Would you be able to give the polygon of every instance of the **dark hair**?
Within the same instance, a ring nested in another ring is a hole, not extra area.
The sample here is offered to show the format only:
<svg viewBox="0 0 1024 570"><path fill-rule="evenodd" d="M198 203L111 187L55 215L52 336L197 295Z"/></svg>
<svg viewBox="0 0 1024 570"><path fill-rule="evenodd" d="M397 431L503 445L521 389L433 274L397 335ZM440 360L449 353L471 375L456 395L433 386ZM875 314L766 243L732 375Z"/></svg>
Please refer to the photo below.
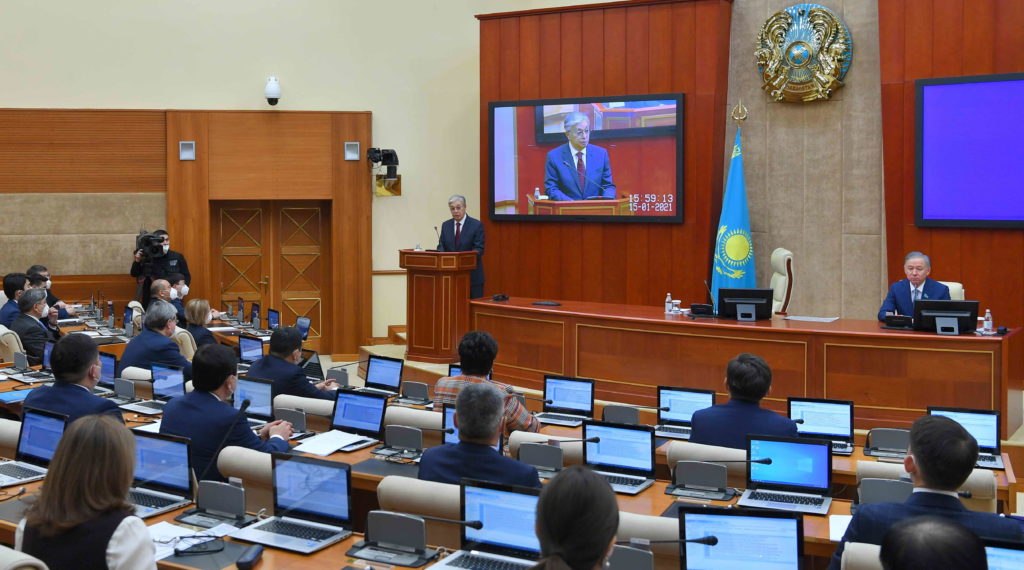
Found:
<svg viewBox="0 0 1024 570"><path fill-rule="evenodd" d="M184 275L180 273L170 273L166 278L167 282L172 286L180 282L185 281Z"/></svg>
<svg viewBox="0 0 1024 570"><path fill-rule="evenodd" d="M483 376L490 372L495 358L498 352L498 346L495 340L489 333L482 331L470 331L463 336L459 344L458 350L463 374L469 374Z"/></svg>
<svg viewBox="0 0 1024 570"><path fill-rule="evenodd" d="M772 373L770 368L764 360L759 356L747 353L740 353L728 363L726 376L731 398L754 402L758 402L767 394L772 382Z"/></svg>
<svg viewBox="0 0 1024 570"><path fill-rule="evenodd" d="M278 327L272 334L270 339L269 348L270 354L280 358L285 358L292 354L295 350L300 349L302 345L302 334L294 327Z"/></svg>
<svg viewBox="0 0 1024 570"><path fill-rule="evenodd" d="M169 236L168 232L166 230L162 229L158 229L153 232L154 235L163 236Z"/></svg>
<svg viewBox="0 0 1024 570"><path fill-rule="evenodd" d="M984 570L988 568L984 544L971 530L947 518L936 516L919 516L903 520L891 527L882 540L880 552L880 560L885 570L911 570L921 568L955 568L959 570Z"/></svg>
<svg viewBox="0 0 1024 570"><path fill-rule="evenodd" d="M4 276L3 285L4 293L9 300L15 300L18 291L24 290L26 282L28 281L28 275L21 273L9 273Z"/></svg>
<svg viewBox="0 0 1024 570"><path fill-rule="evenodd" d="M916 420L911 426L910 435L909 453L913 455L914 463L919 469L919 474L925 485L931 488L950 491L958 489L972 472L979 454L979 450L976 440L961 424L947 417L934 415L926 415Z"/></svg>
<svg viewBox="0 0 1024 570"><path fill-rule="evenodd" d="M45 301L47 296L46 291L41 289L30 289L24 292L23 292L18 301L18 308L21 313L26 313L32 309L37 304L41 301ZM45 318L48 316L44 314L41 318Z"/></svg>
<svg viewBox="0 0 1024 570"><path fill-rule="evenodd" d="M193 388L198 391L211 392L220 388L229 376L236 374L238 361L232 349L224 345L218 344L208 344L199 348L192 359L193 381Z"/></svg>
<svg viewBox="0 0 1024 570"><path fill-rule="evenodd" d="M537 505L536 531L541 547L542 559L538 568L551 569L592 570L602 561L619 526L619 511L615 494L605 479L584 466L575 465L565 468L542 489Z"/></svg>
<svg viewBox="0 0 1024 570"><path fill-rule="evenodd" d="M37 273L33 273L28 275L28 283L31 288L37 288L46 284L47 278L42 276Z"/></svg>
<svg viewBox="0 0 1024 570"><path fill-rule="evenodd" d="M55 345L51 354L51 367L56 381L64 383L78 383L85 377L91 367L96 364L98 357L98 347L93 339L83 334L69 334L60 339Z"/></svg>
<svg viewBox="0 0 1024 570"><path fill-rule="evenodd" d="M44 272L48 271L46 267L38 264L36 264L28 268L25 273L30 276L34 274L38 275Z"/></svg>

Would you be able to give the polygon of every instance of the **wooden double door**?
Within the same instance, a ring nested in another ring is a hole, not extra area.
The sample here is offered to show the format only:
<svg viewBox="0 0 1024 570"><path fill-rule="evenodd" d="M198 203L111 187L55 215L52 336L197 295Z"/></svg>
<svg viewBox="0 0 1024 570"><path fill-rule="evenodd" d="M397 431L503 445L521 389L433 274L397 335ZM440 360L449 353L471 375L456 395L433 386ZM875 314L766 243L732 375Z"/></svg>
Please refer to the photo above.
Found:
<svg viewBox="0 0 1024 570"><path fill-rule="evenodd" d="M248 315L250 303L257 302L261 305L261 326L266 327L267 308L280 311L281 326L294 326L298 317L308 317L311 322L307 347L320 351L329 351L332 345L329 326L331 311L330 231L331 201L314 201L261 200L257 201L211 201L213 282L219 284L219 305L223 308L241 298L245 300Z"/></svg>

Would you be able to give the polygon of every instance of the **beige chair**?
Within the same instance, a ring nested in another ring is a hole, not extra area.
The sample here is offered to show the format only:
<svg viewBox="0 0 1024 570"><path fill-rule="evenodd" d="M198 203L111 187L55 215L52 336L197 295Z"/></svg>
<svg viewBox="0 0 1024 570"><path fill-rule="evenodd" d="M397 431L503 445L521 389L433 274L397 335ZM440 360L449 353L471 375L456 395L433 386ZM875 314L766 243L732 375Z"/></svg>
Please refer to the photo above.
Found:
<svg viewBox="0 0 1024 570"><path fill-rule="evenodd" d="M970 497L961 497L961 502L971 511L997 513L997 484L994 472L986 469L975 468L958 491L970 493ZM863 477L896 479L909 477L904 468L902 463L888 463L861 460L857 462L856 473L858 484Z"/></svg>
<svg viewBox="0 0 1024 570"><path fill-rule="evenodd" d="M381 509L415 515L421 515L452 519L459 519L461 515L461 501L459 485L448 484L391 475L383 478L377 488L377 497ZM454 550L460 548L461 536L460 527L452 524L426 521L427 545L440 546Z"/></svg>
<svg viewBox="0 0 1024 570"><path fill-rule="evenodd" d="M781 247L775 249L771 256L771 264L773 271L769 287L773 290L773 313L782 315L786 314L790 303L794 278L793 269L793 252Z"/></svg>
<svg viewBox="0 0 1024 570"><path fill-rule="evenodd" d="M262 509L266 509L267 514L273 514L273 490L272 455L246 448L235 446L228 446L223 449L217 458L217 468L225 477L241 479L245 490L246 510L252 513L257 513Z"/></svg>
<svg viewBox="0 0 1024 570"><path fill-rule="evenodd" d="M139 301L133 300L128 303L127 306L132 309L132 321L135 335L137 335L141 332L143 324L143 318L145 311L142 305Z"/></svg>
<svg viewBox="0 0 1024 570"><path fill-rule="evenodd" d="M47 570L48 566L39 559L32 556L5 546L0 545L0 570Z"/></svg>
<svg viewBox="0 0 1024 570"><path fill-rule="evenodd" d="M963 284L959 282L941 281L939 283L945 285L949 288L950 298L952 300L965 300L965 290Z"/></svg>
<svg viewBox="0 0 1024 570"><path fill-rule="evenodd" d="M4 362L14 362L14 353L18 352L25 353L24 349L18 334L4 326L0 324L0 355Z"/></svg>
<svg viewBox="0 0 1024 570"><path fill-rule="evenodd" d="M383 422L384 426L395 425L423 428L427 430L422 432L424 449L442 444L441 432L434 430L441 430L443 422L443 414L430 410L393 405L386 408Z"/></svg>
<svg viewBox="0 0 1024 570"><path fill-rule="evenodd" d="M561 440L578 439L569 437L555 436L532 432L515 431L510 434L508 441L509 456L514 457L518 457L518 450L521 443L538 443L547 444L549 440ZM582 464L583 442L576 441L561 445L563 452L563 466L575 465Z"/></svg>
<svg viewBox="0 0 1024 570"><path fill-rule="evenodd" d="M4 418L0 418L0 457L14 459L16 454L17 447L21 426L21 422Z"/></svg>
<svg viewBox="0 0 1024 570"><path fill-rule="evenodd" d="M880 550L880 546L875 544L850 542L845 545L843 554L841 560L841 570L882 570L882 565L879 558Z"/></svg>
<svg viewBox="0 0 1024 570"><path fill-rule="evenodd" d="M746 450L692 443L687 441L677 440L670 443L667 449L667 461L672 472L679 461L700 461L713 463L717 461L735 461L731 463L724 463L728 472L728 482L729 486L742 488L746 486L747 464L740 462L746 459Z"/></svg>
<svg viewBox="0 0 1024 570"><path fill-rule="evenodd" d="M129 366L122 370L120 375L123 379L132 381L135 385L135 394L137 398L152 398L152 372L147 369L139 367Z"/></svg>
<svg viewBox="0 0 1024 570"><path fill-rule="evenodd" d="M196 343L191 333L187 330L180 327L176 327L171 339L178 345L180 353L188 360L191 361L197 349Z"/></svg>
<svg viewBox="0 0 1024 570"><path fill-rule="evenodd" d="M635 538L645 538L651 540L679 540L679 523L677 518L671 518L649 515L643 515L619 511L620 518L617 536L617 541L625 541ZM658 570L667 569L676 570L680 566L679 545L675 543L658 543L650 545L650 549L654 556L654 568Z"/></svg>
<svg viewBox="0 0 1024 570"><path fill-rule="evenodd" d="M280 409L287 409L298 410L306 413L307 429L318 432L330 431L331 427L332 416L334 409L335 400L327 400L315 398L309 398L284 394L280 394L274 398L273 405L275 412Z"/></svg>

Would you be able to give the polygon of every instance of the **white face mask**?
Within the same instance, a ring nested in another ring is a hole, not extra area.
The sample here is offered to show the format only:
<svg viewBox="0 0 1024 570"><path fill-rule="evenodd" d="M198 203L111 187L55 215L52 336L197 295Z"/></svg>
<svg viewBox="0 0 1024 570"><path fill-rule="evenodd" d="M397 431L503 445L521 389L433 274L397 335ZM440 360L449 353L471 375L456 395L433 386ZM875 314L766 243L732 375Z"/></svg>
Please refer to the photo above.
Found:
<svg viewBox="0 0 1024 570"><path fill-rule="evenodd" d="M170 245L166 244L162 246L163 252L165 255L169 250L169 246Z"/></svg>
<svg viewBox="0 0 1024 570"><path fill-rule="evenodd" d="M169 291L169 296L171 300L174 300L178 298L178 290L172 287Z"/></svg>
<svg viewBox="0 0 1024 570"><path fill-rule="evenodd" d="M43 319L47 318L49 314L49 308L48 304L44 303L42 311L40 318Z"/></svg>
<svg viewBox="0 0 1024 570"><path fill-rule="evenodd" d="M51 290L52 281L49 279L48 278L45 284L45 289L49 290L50 288Z"/></svg>
<svg viewBox="0 0 1024 570"><path fill-rule="evenodd" d="M204 324L209 324L211 321L212 323L213 315L212 313L208 313Z"/></svg>
<svg viewBox="0 0 1024 570"><path fill-rule="evenodd" d="M186 283L185 285L183 285L180 292L180 296L183 297L187 295L189 291L189 287Z"/></svg>

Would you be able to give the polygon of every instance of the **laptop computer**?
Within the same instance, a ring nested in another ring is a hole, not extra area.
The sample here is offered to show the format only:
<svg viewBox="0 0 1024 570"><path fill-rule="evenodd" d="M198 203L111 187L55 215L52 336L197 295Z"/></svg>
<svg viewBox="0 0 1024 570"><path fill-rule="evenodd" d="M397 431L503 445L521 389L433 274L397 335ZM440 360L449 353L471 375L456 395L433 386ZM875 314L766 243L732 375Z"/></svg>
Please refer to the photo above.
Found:
<svg viewBox="0 0 1024 570"><path fill-rule="evenodd" d="M989 570L1018 570L1024 567L1024 542L1016 542L991 539L981 539L985 546L986 557Z"/></svg>
<svg viewBox="0 0 1024 570"><path fill-rule="evenodd" d="M306 439L298 449L302 452L302 447L314 448L324 452L332 448L336 451L349 452L364 448L377 443L381 436L385 411L387 403L387 395L340 389L336 391L335 407L332 416L332 430Z"/></svg>
<svg viewBox="0 0 1024 570"><path fill-rule="evenodd" d="M273 408L272 391L273 381L246 376L239 376L237 380L236 388L233 399L233 406L236 410L240 409L244 400L249 400L250 404L246 412L247 420L251 428L255 429L273 420Z"/></svg>
<svg viewBox="0 0 1024 570"><path fill-rule="evenodd" d="M448 369L448 377L453 377L462 375L462 370L460 364L449 364ZM488 372L487 379L492 379L492 372Z"/></svg>
<svg viewBox="0 0 1024 570"><path fill-rule="evenodd" d="M788 397L788 414L790 419L797 420L797 430L800 437L804 437L830 440L833 455L851 455L854 447L853 421L854 413L854 405L853 401L810 398Z"/></svg>
<svg viewBox="0 0 1024 570"><path fill-rule="evenodd" d="M585 442L582 455L583 463L590 466L599 474L606 478L615 492L634 496L652 485L655 477L655 438L653 426L629 425L587 420L583 424L583 439L599 438L599 442Z"/></svg>
<svg viewBox="0 0 1024 570"><path fill-rule="evenodd" d="M980 410L959 408L931 406L927 408L929 415L940 415L952 419L961 425L976 439L979 449L979 454L976 466L981 468L996 469L1005 469L1001 454L1000 425L1000 412L996 410Z"/></svg>
<svg viewBox="0 0 1024 570"><path fill-rule="evenodd" d="M540 489L528 488L483 481L464 479L461 484L461 520L478 521L483 525L478 529L462 525L461 538L461 549L431 567L435 569L446 568L490 568L515 570L531 568L540 556L540 544L535 532L536 506Z"/></svg>
<svg viewBox="0 0 1024 570"><path fill-rule="evenodd" d="M278 328L280 323L280 314L278 310L270 309L268 307L267 316L267 321L266 325L267 329L272 331Z"/></svg>
<svg viewBox="0 0 1024 570"><path fill-rule="evenodd" d="M129 492L129 500L135 507L135 514L141 518L151 517L186 505L192 502L193 492L189 446L189 439L156 433L146 433L133 430L136 445L134 483Z"/></svg>
<svg viewBox="0 0 1024 570"><path fill-rule="evenodd" d="M301 358L299 365L303 370L307 378L312 381L318 383L325 379L321 363L317 352L313 350L303 348L301 351Z"/></svg>
<svg viewBox="0 0 1024 570"><path fill-rule="evenodd" d="M238 336L239 358L238 370L242 372L246 371L255 361L263 357L263 340L257 337L246 334L242 334Z"/></svg>
<svg viewBox="0 0 1024 570"><path fill-rule="evenodd" d="M655 434L660 437L689 440L692 424L692 416L694 412L715 405L715 392L711 390L695 389L664 386L658 386L658 423L655 427ZM669 408L664 410L659 408Z"/></svg>
<svg viewBox="0 0 1024 570"><path fill-rule="evenodd" d="M686 540L714 537L718 540L713 546L699 543L685 543L680 545L681 566L684 570L705 568L746 570L756 568L798 569L803 568L803 517L802 513L747 509L725 508L679 504L679 537Z"/></svg>
<svg viewBox="0 0 1024 570"><path fill-rule="evenodd" d="M97 384L107 388L114 388L116 375L117 364L118 360L115 355L100 351L99 356L101 367L101 374Z"/></svg>
<svg viewBox="0 0 1024 570"><path fill-rule="evenodd" d="M25 408L14 461L0 462L0 488L43 479L65 429L67 424L67 416L39 409Z"/></svg>
<svg viewBox="0 0 1024 570"><path fill-rule="evenodd" d="M402 359L379 356L369 356L367 366L365 381L365 387L358 389L362 391L383 394L390 396L394 396L398 394L400 388L402 371L404 366L404 360Z"/></svg>
<svg viewBox="0 0 1024 570"><path fill-rule="evenodd" d="M273 454L274 516L233 532L231 536L237 539L306 554L318 551L351 535L351 467L345 463L285 454Z"/></svg>
<svg viewBox="0 0 1024 570"><path fill-rule="evenodd" d="M456 410L456 406L449 404L443 404L442 430L450 429L455 430L451 433L443 432L443 443L451 443L455 444L459 443L459 431L454 418ZM495 450L502 454L504 434L500 433L498 442L494 447Z"/></svg>
<svg viewBox="0 0 1024 570"><path fill-rule="evenodd" d="M156 364L152 364L151 369L153 384L153 399L134 403L126 404L119 406L123 409L147 415L156 415L161 413L167 402L171 399L185 394L185 382L182 367Z"/></svg>
<svg viewBox="0 0 1024 570"><path fill-rule="evenodd" d="M302 340L304 341L308 339L308 337L311 325L311 318L301 316L296 318L296 327L302 335Z"/></svg>
<svg viewBox="0 0 1024 570"><path fill-rule="evenodd" d="M737 504L744 507L753 507L823 515L827 515L831 502L831 446L828 441L808 438L791 438L760 435L748 435L747 460L770 459L770 464L750 463L747 475L747 487Z"/></svg>
<svg viewBox="0 0 1024 570"><path fill-rule="evenodd" d="M536 418L542 423L575 427L581 425L585 419L593 419L594 403L594 381L590 379L545 375L544 399L553 403L544 403L542 413L536 414Z"/></svg>

